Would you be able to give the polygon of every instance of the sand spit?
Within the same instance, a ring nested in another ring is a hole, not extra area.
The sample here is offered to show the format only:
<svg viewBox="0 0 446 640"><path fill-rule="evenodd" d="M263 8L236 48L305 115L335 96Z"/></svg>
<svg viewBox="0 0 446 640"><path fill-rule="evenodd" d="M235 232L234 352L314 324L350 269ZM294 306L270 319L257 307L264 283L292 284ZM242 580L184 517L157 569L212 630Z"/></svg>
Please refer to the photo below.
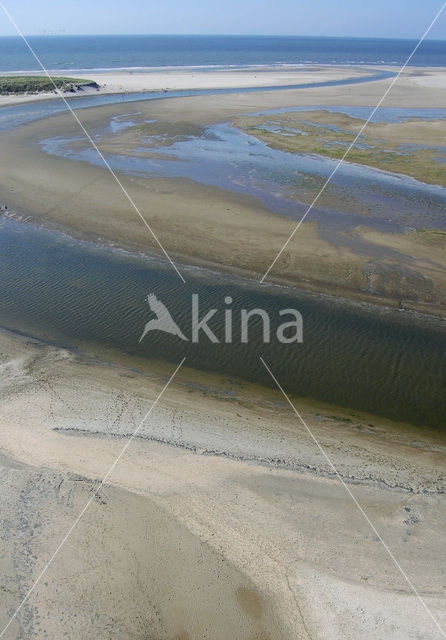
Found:
<svg viewBox="0 0 446 640"><path fill-rule="evenodd" d="M326 463L277 393L236 381L205 376L185 368L178 375L98 495L81 522L5 636L8 640L22 637L75 638L225 639L368 638L436 638L435 627L338 480L327 477ZM2 518L2 625L17 605L117 455L172 371L166 366L133 361L112 366L4 332L0 334L2 414L0 420ZM295 400L307 421L339 468L357 498L437 618L444 623L442 561L445 552L441 543L445 523L444 466L445 439L441 435ZM267 461L280 452L292 465L285 470Z"/></svg>
<svg viewBox="0 0 446 640"><path fill-rule="evenodd" d="M315 65L316 66L234 69L200 71L199 69L179 68L174 69L126 70L95 71L81 74L83 78L93 81L99 85L98 89L84 87L77 95L93 95L160 91L161 92L200 89L233 89L249 87L277 86L329 82L372 75L370 68L352 67L327 67ZM55 92L46 92L40 94L0 96L0 106L26 103L27 102L54 99ZM50 74L55 77L71 74L58 71ZM68 93L62 94L67 98L73 95Z"/></svg>
<svg viewBox="0 0 446 640"><path fill-rule="evenodd" d="M128 69L103 71L83 72L81 77L99 83L99 90L86 87L81 95L94 95L154 91L158 92L201 89L205 90L227 88L233 89L255 87L275 87L336 81L366 76L378 71L390 71L396 74L400 71L400 67L347 66L333 66L314 65L308 66L216 70L203 72L196 69L158 69L142 70ZM446 86L446 69L437 67L429 68L407 67L386 99L384 106L417 106L444 107L444 90ZM327 96L330 101L319 104L341 104L376 105L384 91L381 87L389 84L392 79L354 86L346 85L313 89L309 88L306 92L317 92ZM34 95L8 95L0 96L0 107L51 99L56 96L53 92ZM51 71L53 76L71 75L69 70ZM342 97L348 95L348 102L342 101ZM66 93L66 97L73 97Z"/></svg>

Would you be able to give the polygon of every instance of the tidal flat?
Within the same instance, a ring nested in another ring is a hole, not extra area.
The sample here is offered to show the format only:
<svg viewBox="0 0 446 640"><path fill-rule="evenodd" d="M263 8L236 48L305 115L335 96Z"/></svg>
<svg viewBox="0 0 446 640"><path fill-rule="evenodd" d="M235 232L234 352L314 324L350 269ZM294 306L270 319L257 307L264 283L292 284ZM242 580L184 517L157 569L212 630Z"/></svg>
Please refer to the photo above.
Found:
<svg viewBox="0 0 446 640"><path fill-rule="evenodd" d="M152 224L169 253L180 262L260 280L336 164L336 160L311 153L299 154L276 150L229 124L238 118L233 112L258 112L261 104L270 109L289 101L292 91L260 94L254 97L244 94L235 107L229 95L163 99L120 104L82 109L82 116L109 162ZM444 261L444 210L446 196L444 188L371 167L346 162L320 198L294 240L285 249L269 275L271 281L304 290L336 295L397 308L403 299L405 308L442 315L446 298L446 275ZM141 221L130 208L119 186L111 182L94 149L89 149L69 114L58 114L4 133L1 183L15 214L38 222L53 223L98 242L157 256L159 248L150 233L141 234ZM441 120L433 119L420 122L419 127L435 127ZM296 92L295 99L310 101L305 92ZM380 128L409 125L404 123L377 124ZM8 163L8 152L18 158L15 164ZM311 90L311 102L316 100L317 90Z"/></svg>
<svg viewBox="0 0 446 640"><path fill-rule="evenodd" d="M0 193L5 209L0 226L3 263L0 325L16 331L0 330L0 488L4 513L0 552L2 619L11 640L25 637L174 640L293 640L297 637L342 639L431 638L437 629L382 543L389 546L440 624L445 623L442 537L445 525L445 468L443 319L446 305L444 187L354 161L331 187L274 266L266 285L258 283L337 160L314 152L275 149L242 128L263 111L301 107L316 114L305 140L321 125L333 144L323 118L342 118L347 143L358 125L353 114L325 115L329 107L369 108L387 88L390 75L368 83L358 70L359 85L340 84L299 89L171 97L74 99L79 117L185 278L184 285L108 171L92 157L71 114L61 112L60 105L21 105L1 117ZM144 297L155 288L185 330L190 292L205 292L210 305L231 294L236 309L242 304L303 305L304 349L292 352L256 344L253 350L213 350L204 342L194 351L153 333L141 346L138 341L149 313ZM408 69L388 100L388 108L444 108L444 72ZM90 509L16 617L12 615L87 502ZM301 421L261 367L261 354L287 386ZM160 80L149 74L125 75L127 86L139 91ZM305 72L308 79L351 77L352 69ZM188 358L152 412L151 408L184 355ZM216 74L200 74L201 84L216 82ZM114 92L122 78L106 75ZM250 86L262 84L250 74ZM423 116L428 125L440 120Z"/></svg>

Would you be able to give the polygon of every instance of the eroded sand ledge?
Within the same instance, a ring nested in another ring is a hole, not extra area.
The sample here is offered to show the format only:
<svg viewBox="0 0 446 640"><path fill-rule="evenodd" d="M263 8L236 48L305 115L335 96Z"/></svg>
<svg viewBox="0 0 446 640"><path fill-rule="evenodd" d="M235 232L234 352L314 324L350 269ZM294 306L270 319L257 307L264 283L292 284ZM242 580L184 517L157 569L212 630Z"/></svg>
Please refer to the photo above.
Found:
<svg viewBox="0 0 446 640"><path fill-rule="evenodd" d="M328 476L327 464L277 393L182 370L91 505L87 514L14 623L7 638L40 637L60 638L63 630L72 638L176 638L269 639L322 638L436 638L432 623L339 481ZM0 333L2 410L0 432L4 525L2 541L2 599L11 613L120 451L124 443L162 387L171 369L139 361L138 371L123 364L111 366L4 332ZM440 622L444 621L441 535L445 525L444 436L343 411L329 417L329 410L298 401L300 410L360 502Z"/></svg>

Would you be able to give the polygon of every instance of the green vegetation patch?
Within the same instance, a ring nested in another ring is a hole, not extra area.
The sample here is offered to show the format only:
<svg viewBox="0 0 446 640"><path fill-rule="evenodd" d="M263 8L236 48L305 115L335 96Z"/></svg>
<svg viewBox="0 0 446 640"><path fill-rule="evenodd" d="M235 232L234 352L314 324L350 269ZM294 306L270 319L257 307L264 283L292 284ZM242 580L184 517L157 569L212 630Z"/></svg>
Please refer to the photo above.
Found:
<svg viewBox="0 0 446 640"><path fill-rule="evenodd" d="M138 124L128 128L124 133L132 134L132 132L136 133L140 141L147 147L153 147L170 146L175 143L202 136L204 132L204 127L181 121L175 122L156 121Z"/></svg>
<svg viewBox="0 0 446 640"><path fill-rule="evenodd" d="M439 141L446 139L446 121L423 121L396 123L369 123L365 130L355 139L364 124L362 120L338 113L322 111L289 112L271 116L242 116L234 119L231 124L258 138L273 148L296 153L310 153L337 159L343 158L350 145L354 143L345 160L352 162L410 176L424 182L446 186L446 143L442 146L438 146Z"/></svg>
<svg viewBox="0 0 446 640"><path fill-rule="evenodd" d="M29 93L33 94L43 92L55 91L55 85L60 91L74 92L85 87L99 87L95 81L82 79L63 77L52 77L51 80L45 76L0 76L0 95L11 94L25 94Z"/></svg>

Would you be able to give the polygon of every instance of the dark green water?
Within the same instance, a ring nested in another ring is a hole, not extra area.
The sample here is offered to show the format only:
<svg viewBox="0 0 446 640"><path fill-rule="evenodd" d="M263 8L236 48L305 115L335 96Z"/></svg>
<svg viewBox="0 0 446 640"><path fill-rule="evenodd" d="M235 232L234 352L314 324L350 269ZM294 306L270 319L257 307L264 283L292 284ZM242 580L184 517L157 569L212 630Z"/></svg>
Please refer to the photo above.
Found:
<svg viewBox="0 0 446 640"><path fill-rule="evenodd" d="M170 266L157 261L76 241L64 235L4 219L0 227L0 324L7 328L66 346L93 344L140 356L158 358L177 363L185 355L189 366L272 386L271 380L258 359L264 357L286 390L300 395L428 427L445 428L446 323L368 306L355 306L325 298L292 292L276 287L254 285L191 268L183 271L188 284L183 285ZM145 296L153 292L167 307L184 333L190 337L191 293L199 294L201 316L212 307L219 310L208 324L221 340L224 335L224 297L233 298L233 344L212 344L204 334L196 345L158 331L149 333L141 344L139 339L145 324L151 317ZM274 330L280 321L278 310L291 307L301 312L304 324L303 344L281 344L276 339ZM249 344L240 343L239 314L241 309L263 308L272 318L271 344L263 344L260 322L250 324Z"/></svg>

